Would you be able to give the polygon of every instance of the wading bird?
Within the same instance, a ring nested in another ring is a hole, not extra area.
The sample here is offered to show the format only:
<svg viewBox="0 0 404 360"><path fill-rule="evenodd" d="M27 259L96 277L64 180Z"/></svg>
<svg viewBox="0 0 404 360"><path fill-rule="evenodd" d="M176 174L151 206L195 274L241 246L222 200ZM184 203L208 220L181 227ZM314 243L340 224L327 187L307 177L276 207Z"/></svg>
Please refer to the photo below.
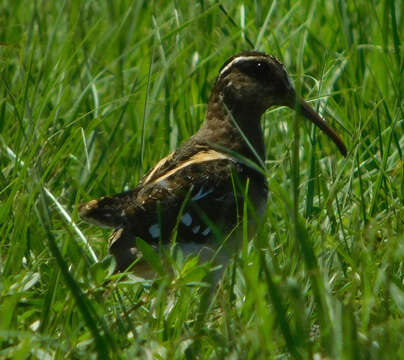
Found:
<svg viewBox="0 0 404 360"><path fill-rule="evenodd" d="M248 203L248 228L259 219L265 209L267 198L267 185L265 173L262 169L265 158L264 138L260 121L264 111L273 106L286 106L297 111L315 124L330 137L345 157L346 149L341 139L309 105L296 94L283 64L273 56L258 52L241 52L227 60L220 70L210 97L205 120L199 130L175 151L159 161L143 178L133 190L91 201L79 206L79 215L84 220L101 226L112 227L114 231L110 239L109 251L115 258L117 271L122 271L130 267L138 276L149 278L153 276L153 270L141 256L141 252L136 247L136 238L140 237L157 250L171 246L172 233L176 233L176 247L181 249L185 255L197 253L203 262L215 257L214 263L224 266L240 244L240 224L244 207Z"/></svg>

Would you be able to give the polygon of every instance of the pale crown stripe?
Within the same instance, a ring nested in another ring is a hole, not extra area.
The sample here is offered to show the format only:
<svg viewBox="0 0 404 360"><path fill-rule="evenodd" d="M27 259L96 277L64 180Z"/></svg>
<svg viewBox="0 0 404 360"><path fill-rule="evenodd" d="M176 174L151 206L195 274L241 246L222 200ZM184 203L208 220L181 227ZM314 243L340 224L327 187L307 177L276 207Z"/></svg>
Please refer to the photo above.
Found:
<svg viewBox="0 0 404 360"><path fill-rule="evenodd" d="M221 70L219 74L219 79L223 73L224 73L234 65L240 62L242 62L248 60L255 60L256 62L257 58L257 56L241 56L234 59ZM258 58L262 58L264 62L266 59L263 57L258 57Z"/></svg>

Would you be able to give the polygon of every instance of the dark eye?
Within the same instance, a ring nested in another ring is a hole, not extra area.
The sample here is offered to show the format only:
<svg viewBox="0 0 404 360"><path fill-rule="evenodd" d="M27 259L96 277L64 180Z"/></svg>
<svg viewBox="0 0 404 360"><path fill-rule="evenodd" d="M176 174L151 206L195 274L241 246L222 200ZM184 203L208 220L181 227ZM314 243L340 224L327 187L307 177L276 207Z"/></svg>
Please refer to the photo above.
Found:
<svg viewBox="0 0 404 360"><path fill-rule="evenodd" d="M255 66L256 70L255 70L257 74L265 75L269 75L271 71L271 70L268 64L264 62L257 62Z"/></svg>
<svg viewBox="0 0 404 360"><path fill-rule="evenodd" d="M271 71L270 66L265 62L261 61L258 61L254 62L250 62L245 64L243 71L249 75L259 79L268 78L270 75Z"/></svg>
<svg viewBox="0 0 404 360"><path fill-rule="evenodd" d="M263 64L265 63L259 62L256 64L257 70L261 71L263 70L265 65Z"/></svg>

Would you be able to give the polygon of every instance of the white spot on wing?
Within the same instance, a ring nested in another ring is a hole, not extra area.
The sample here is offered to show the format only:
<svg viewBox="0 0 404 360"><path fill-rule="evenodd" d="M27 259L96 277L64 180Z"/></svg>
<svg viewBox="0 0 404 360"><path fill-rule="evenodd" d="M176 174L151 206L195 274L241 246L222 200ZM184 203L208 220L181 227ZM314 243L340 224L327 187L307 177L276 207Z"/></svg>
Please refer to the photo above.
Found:
<svg viewBox="0 0 404 360"><path fill-rule="evenodd" d="M191 199L192 201L196 201L201 199L202 198L206 197L208 195L213 192L214 189L212 188L205 192L203 186L202 186L196 195L194 195Z"/></svg>
<svg viewBox="0 0 404 360"><path fill-rule="evenodd" d="M192 217L189 213L185 213L182 217L181 220L184 225L189 226L192 224Z"/></svg>
<svg viewBox="0 0 404 360"><path fill-rule="evenodd" d="M164 180L160 180L158 183L160 186L165 187L167 188L169 184L167 180L163 179Z"/></svg>
<svg viewBox="0 0 404 360"><path fill-rule="evenodd" d="M149 231L150 234L152 238L159 238L160 236L160 228L158 224L154 224L150 226L148 231Z"/></svg>
<svg viewBox="0 0 404 360"><path fill-rule="evenodd" d="M195 235L196 234L198 233L200 229L200 225L196 225L198 226L194 226L192 229L192 231Z"/></svg>
<svg viewBox="0 0 404 360"><path fill-rule="evenodd" d="M207 236L211 231L211 230L208 226L202 233L203 236Z"/></svg>

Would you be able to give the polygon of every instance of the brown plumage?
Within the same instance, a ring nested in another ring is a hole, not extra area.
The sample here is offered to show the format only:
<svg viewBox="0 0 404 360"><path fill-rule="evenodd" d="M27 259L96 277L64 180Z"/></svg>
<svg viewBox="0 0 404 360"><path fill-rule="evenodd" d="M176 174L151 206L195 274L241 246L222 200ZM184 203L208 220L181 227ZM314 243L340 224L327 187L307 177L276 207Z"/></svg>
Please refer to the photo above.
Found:
<svg viewBox="0 0 404 360"><path fill-rule="evenodd" d="M317 113L305 102L298 98L291 84L284 66L274 57L258 52L243 52L228 59L221 69L211 94L205 120L198 132L174 152L157 163L143 178L136 188L127 192L91 201L79 207L80 218L95 224L114 228L110 243L110 251L117 261L117 270L125 270L139 255L136 246L136 237L140 237L157 249L169 245L173 230L177 231L177 245L186 253L197 253L206 261L219 247L218 262L225 262L239 245L237 226L240 221L244 202L248 199L249 221L255 222L265 207L267 195L267 183L262 168L265 158L264 139L260 122L261 116L270 106L283 105L296 109L322 129L335 143L343 155L347 153L342 141ZM133 266L138 275L148 277L152 274L146 263L139 261ZM230 232L234 235L223 245L223 241ZM245 197L247 182L249 196Z"/></svg>

